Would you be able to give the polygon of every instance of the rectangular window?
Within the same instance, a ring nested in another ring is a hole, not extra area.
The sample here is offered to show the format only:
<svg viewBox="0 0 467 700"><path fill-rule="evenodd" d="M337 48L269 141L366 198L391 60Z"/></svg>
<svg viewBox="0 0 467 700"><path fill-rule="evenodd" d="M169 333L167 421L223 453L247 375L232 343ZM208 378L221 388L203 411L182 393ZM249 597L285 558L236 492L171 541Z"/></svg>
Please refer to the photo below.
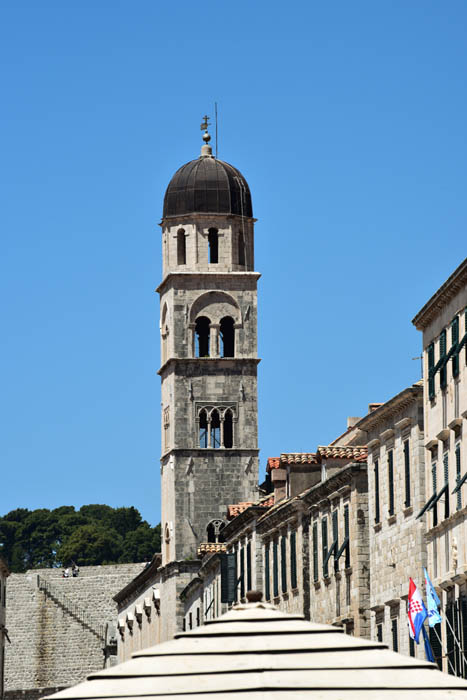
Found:
<svg viewBox="0 0 467 700"><path fill-rule="evenodd" d="M410 485L410 447L409 440L404 440L404 457L405 479L405 507L409 507L411 502Z"/></svg>
<svg viewBox="0 0 467 700"><path fill-rule="evenodd" d="M350 559L350 546L349 523L349 506L347 503L344 507L344 535L347 540L347 544L345 552L345 568L347 569L351 566Z"/></svg>
<svg viewBox="0 0 467 700"><path fill-rule="evenodd" d="M392 618L391 623L392 641L392 645L393 651L398 652L398 622L397 618Z"/></svg>
<svg viewBox="0 0 467 700"><path fill-rule="evenodd" d="M388 498L389 504L388 511L390 516L394 514L394 478L393 455L393 450L391 449L388 453Z"/></svg>
<svg viewBox="0 0 467 700"><path fill-rule="evenodd" d="M296 532L292 531L290 535L290 560L291 582L291 588L293 589L297 588L297 570L296 547Z"/></svg>
<svg viewBox="0 0 467 700"><path fill-rule="evenodd" d="M313 524L312 536L313 554L313 579L316 583L319 579L319 575L318 552L318 524L316 520Z"/></svg>
<svg viewBox="0 0 467 700"><path fill-rule="evenodd" d="M409 653L411 657L415 657L415 643L413 639L409 636Z"/></svg>
<svg viewBox="0 0 467 700"><path fill-rule="evenodd" d="M192 612L190 612L189 615L189 629L192 630L193 626Z"/></svg>
<svg viewBox="0 0 467 700"><path fill-rule="evenodd" d="M380 509L379 486L379 461L377 458L374 462L374 474L375 496L375 524L380 523Z"/></svg>
<svg viewBox="0 0 467 700"><path fill-rule="evenodd" d="M439 341L440 359L444 358L446 355L446 328L441 332ZM440 370L440 386L443 391L446 387L447 383L447 375L446 364Z"/></svg>
<svg viewBox="0 0 467 700"><path fill-rule="evenodd" d="M321 522L322 530L322 549L323 571L323 577L329 577L328 567L328 563L326 559L328 551L328 536L327 521L327 517L323 517Z"/></svg>
<svg viewBox="0 0 467 700"><path fill-rule="evenodd" d="M196 622L197 626L200 626L200 608L198 607L196 611Z"/></svg>
<svg viewBox="0 0 467 700"><path fill-rule="evenodd" d="M439 670L442 670L443 653L442 644L441 639L442 641L441 633L442 635L442 625L437 626L433 627L429 627L429 638L435 660L435 661L438 666Z"/></svg>
<svg viewBox="0 0 467 700"><path fill-rule="evenodd" d="M276 598L279 594L278 570L278 541L276 538L273 543L273 594Z"/></svg>
<svg viewBox="0 0 467 700"><path fill-rule="evenodd" d="M286 547L287 539L285 535L281 535L281 587L282 593L286 593L287 589L287 568Z"/></svg>
<svg viewBox="0 0 467 700"><path fill-rule="evenodd" d="M453 320L451 326L451 346L453 347L457 346L459 339L459 318L457 315ZM457 377L459 374L459 356L457 352L454 352L452 359L452 371L453 377Z"/></svg>
<svg viewBox="0 0 467 700"><path fill-rule="evenodd" d="M443 456L444 485L448 485L449 477L449 469L448 454L446 451ZM444 517L448 518L450 514L450 507L449 498L450 500L449 488L445 489L444 498L445 507L444 512Z"/></svg>
<svg viewBox="0 0 467 700"><path fill-rule="evenodd" d="M338 551L338 512L336 509L332 514L332 533L333 543L335 543L334 556L334 571L337 572L339 568L339 561L336 556L336 554Z"/></svg>
<svg viewBox="0 0 467 700"><path fill-rule="evenodd" d="M245 596L245 566L244 547L240 547L239 553L240 555L240 596L242 600Z"/></svg>
<svg viewBox="0 0 467 700"><path fill-rule="evenodd" d="M428 385L429 399L434 401L435 395L435 377L433 371L435 364L434 358L435 356L434 347L434 343L431 343L427 349L428 361Z"/></svg>
<svg viewBox="0 0 467 700"><path fill-rule="evenodd" d="M383 642L383 625L384 624L380 623L376 625L377 635L377 641L381 643Z"/></svg>
<svg viewBox="0 0 467 700"><path fill-rule="evenodd" d="M185 632L186 630L186 619L184 616L182 624L182 631Z"/></svg>
<svg viewBox="0 0 467 700"><path fill-rule="evenodd" d="M249 542L248 541L246 550L247 564L247 591L251 591L252 589L252 579L251 556L251 543Z"/></svg>
<svg viewBox="0 0 467 700"><path fill-rule="evenodd" d="M265 561L265 596L267 601L271 600L270 599L270 544L271 543L267 542L264 547Z"/></svg>
<svg viewBox="0 0 467 700"><path fill-rule="evenodd" d="M461 480L461 461L460 448L460 444L457 444L455 449L456 469L456 485L458 486ZM462 508L462 500L461 489L458 489L456 497L456 505L458 510Z"/></svg>
<svg viewBox="0 0 467 700"><path fill-rule="evenodd" d="M437 466L436 462L432 462L432 492L434 496L437 491ZM433 518L433 527L436 526L438 521L437 516L437 503L435 503L432 508Z"/></svg>

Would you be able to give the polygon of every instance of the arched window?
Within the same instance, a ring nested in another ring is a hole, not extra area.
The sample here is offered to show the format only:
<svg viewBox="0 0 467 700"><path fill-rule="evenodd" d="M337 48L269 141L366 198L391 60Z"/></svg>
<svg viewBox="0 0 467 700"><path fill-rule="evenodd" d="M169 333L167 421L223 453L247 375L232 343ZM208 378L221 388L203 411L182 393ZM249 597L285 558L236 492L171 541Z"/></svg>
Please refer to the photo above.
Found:
<svg viewBox="0 0 467 700"><path fill-rule="evenodd" d="M235 339L234 320L230 317L225 317L221 319L220 326L221 348L221 357L234 357L235 349Z"/></svg>
<svg viewBox="0 0 467 700"><path fill-rule="evenodd" d="M244 267L245 263L245 248L244 235L242 231L240 231L238 237L238 264Z"/></svg>
<svg viewBox="0 0 467 700"><path fill-rule="evenodd" d="M224 539L222 535L222 531L225 526L225 524L221 519L217 519L210 522L206 528L207 536L207 542L212 543L224 542Z"/></svg>
<svg viewBox="0 0 467 700"><path fill-rule="evenodd" d="M216 409L212 411L210 418L210 444L211 448L218 448L221 446L220 433L220 422L219 413Z"/></svg>
<svg viewBox="0 0 467 700"><path fill-rule="evenodd" d="M224 429L223 433L224 437L224 448L233 448L233 418L232 413L230 409L225 412L224 421Z"/></svg>
<svg viewBox="0 0 467 700"><path fill-rule="evenodd" d="M208 433L207 412L203 408L199 415L199 446L202 448L208 448Z"/></svg>
<svg viewBox="0 0 467 700"><path fill-rule="evenodd" d="M201 315L196 321L195 333L196 337L196 357L209 357L210 353L210 319Z"/></svg>
<svg viewBox="0 0 467 700"><path fill-rule="evenodd" d="M209 263L218 263L218 231L214 228L210 228L208 233L209 255Z"/></svg>
<svg viewBox="0 0 467 700"><path fill-rule="evenodd" d="M182 229L180 229L177 234L177 265L186 265L186 244L185 231Z"/></svg>
<svg viewBox="0 0 467 700"><path fill-rule="evenodd" d="M168 355L168 333L169 333L167 321L167 316L168 312L167 308L167 304L164 304L161 321L161 335L162 341L161 358L162 364L166 362Z"/></svg>

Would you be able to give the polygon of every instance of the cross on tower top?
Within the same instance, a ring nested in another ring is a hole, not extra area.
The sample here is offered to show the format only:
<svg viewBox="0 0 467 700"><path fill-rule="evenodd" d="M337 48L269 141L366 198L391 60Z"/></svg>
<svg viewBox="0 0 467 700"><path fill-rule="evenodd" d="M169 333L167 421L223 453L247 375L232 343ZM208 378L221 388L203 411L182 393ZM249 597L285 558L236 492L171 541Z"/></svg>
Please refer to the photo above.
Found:
<svg viewBox="0 0 467 700"><path fill-rule="evenodd" d="M210 119L206 114L203 118L203 121L200 127L201 130L205 130L207 131Z"/></svg>

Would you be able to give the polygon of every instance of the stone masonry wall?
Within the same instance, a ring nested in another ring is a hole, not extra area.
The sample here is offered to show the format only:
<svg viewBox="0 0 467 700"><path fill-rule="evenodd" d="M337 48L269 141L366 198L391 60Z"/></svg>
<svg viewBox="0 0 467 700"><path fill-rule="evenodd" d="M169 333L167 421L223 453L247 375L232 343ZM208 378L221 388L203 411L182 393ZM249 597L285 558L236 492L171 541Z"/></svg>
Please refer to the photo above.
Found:
<svg viewBox="0 0 467 700"><path fill-rule="evenodd" d="M68 604L60 604L44 591L39 589L37 583L38 575L78 607L84 609L92 622L91 627L105 626L108 621L116 621L117 607L112 597L140 572L144 563L102 566L82 567L77 578L63 578L61 570L57 569L30 570L23 574L11 574L8 581L8 594L6 610L6 622L11 642L5 652L5 688L7 700L13 700L20 696L28 700L37 696L37 689L58 688L70 686L82 681L90 672L104 668L103 642L78 615L74 614Z"/></svg>

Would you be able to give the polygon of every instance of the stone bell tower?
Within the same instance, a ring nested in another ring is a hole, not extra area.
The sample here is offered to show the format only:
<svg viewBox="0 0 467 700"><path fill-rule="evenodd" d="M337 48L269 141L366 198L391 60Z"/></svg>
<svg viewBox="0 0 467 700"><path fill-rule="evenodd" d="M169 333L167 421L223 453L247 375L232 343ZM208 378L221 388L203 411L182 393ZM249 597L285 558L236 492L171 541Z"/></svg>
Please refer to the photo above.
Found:
<svg viewBox="0 0 467 700"><path fill-rule="evenodd" d="M254 269L254 221L248 183L237 169L213 156L206 118L201 128L206 131L200 157L185 164L174 174L165 193L162 223L163 280L157 290L160 295L162 451L161 460L162 536L163 565L171 561L195 557L200 542L218 541L228 504L255 499L257 495L258 472L257 397L257 281L260 276Z"/></svg>

